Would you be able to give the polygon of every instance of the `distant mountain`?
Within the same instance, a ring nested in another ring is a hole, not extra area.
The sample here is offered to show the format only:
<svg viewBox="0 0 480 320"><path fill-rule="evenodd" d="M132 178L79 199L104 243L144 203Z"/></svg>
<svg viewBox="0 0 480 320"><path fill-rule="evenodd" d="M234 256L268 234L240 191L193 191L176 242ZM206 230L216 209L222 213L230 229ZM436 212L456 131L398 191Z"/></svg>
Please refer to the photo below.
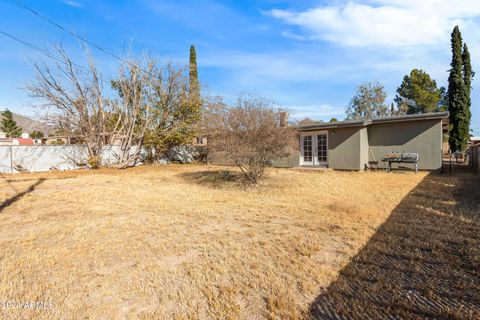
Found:
<svg viewBox="0 0 480 320"><path fill-rule="evenodd" d="M47 136L52 132L56 129L55 128L47 123L43 121L39 120L35 120L25 116L17 114L13 112L12 111L14 121L20 126L22 127L22 132L26 132L30 133L35 130L38 131L42 132L45 136ZM2 119L3 115L3 111L0 111L0 119Z"/></svg>

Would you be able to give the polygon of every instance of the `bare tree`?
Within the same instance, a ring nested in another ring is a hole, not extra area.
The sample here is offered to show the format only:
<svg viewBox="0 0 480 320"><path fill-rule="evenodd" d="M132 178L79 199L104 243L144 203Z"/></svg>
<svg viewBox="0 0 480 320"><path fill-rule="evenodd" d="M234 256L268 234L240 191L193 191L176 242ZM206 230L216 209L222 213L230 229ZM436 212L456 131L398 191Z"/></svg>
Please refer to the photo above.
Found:
<svg viewBox="0 0 480 320"><path fill-rule="evenodd" d="M200 107L201 101L197 93L193 95L189 94L189 80L185 73L183 68L176 67L171 64L168 64L159 70L158 77L159 81L156 87L156 99L154 104L155 120L149 131L146 141L146 145L149 150L154 149L158 155L176 146L190 144L198 128L197 126L200 115Z"/></svg>
<svg viewBox="0 0 480 320"><path fill-rule="evenodd" d="M347 120L353 120L366 119L379 118L388 116L389 110L385 104L385 100L387 96L383 86L378 82L371 83L365 83L358 86L357 91L346 110Z"/></svg>
<svg viewBox="0 0 480 320"><path fill-rule="evenodd" d="M141 145L148 153L149 160L154 160L172 147L191 143L197 128L196 124L199 118L200 107L197 101L198 97L193 98L189 93L189 82L182 69L169 64L158 69L153 61L149 61L143 69L139 67L138 63L128 63L127 72L122 72L118 80L112 81L114 88L118 90L121 100L122 108L118 108L117 114L126 115L118 122L122 124L117 130L119 134L123 133L122 152L125 156L121 163L133 162L138 158L138 154L129 152L134 144L138 152Z"/></svg>
<svg viewBox="0 0 480 320"><path fill-rule="evenodd" d="M125 61L120 67L118 79L112 81L112 87L118 91L119 98L112 101L113 108L109 125L110 137L120 142L120 148L116 167L123 168L134 165L139 161L146 134L151 127L157 115L155 111L155 106L157 94L157 89L161 80L158 76L158 73L155 61L152 58L147 57L140 59L131 58Z"/></svg>
<svg viewBox="0 0 480 320"><path fill-rule="evenodd" d="M173 146L189 143L194 134L200 110L198 96L193 99L189 92L189 81L183 69L174 67L170 64L164 67L158 67L155 60L147 56L127 58L120 66L118 77L109 84L118 93L118 97L105 96L103 89L103 80L86 48L85 51L89 68L84 68L75 64L62 47L57 46L52 64L34 64L36 75L35 81L27 87L32 97L41 99L43 107L48 109L48 117L63 133L83 139L87 148L89 166L95 168L101 165L101 152L104 145L114 142L120 145L116 167L123 168L134 165L139 161L143 150L149 150L151 154L160 154Z"/></svg>
<svg viewBox="0 0 480 320"><path fill-rule="evenodd" d="M35 79L27 88L32 97L37 98L44 102L41 106L48 109L50 119L58 128L62 128L70 134L81 137L84 141L87 149L89 167L96 168L101 165L101 152L104 140L106 118L112 111L110 100L105 98L103 94L102 78L96 67L92 58L86 49L87 67L83 68L75 64L63 48L59 46L54 49L56 57L54 64L35 63L34 67L36 75Z"/></svg>
<svg viewBox="0 0 480 320"><path fill-rule="evenodd" d="M210 128L210 132L208 146L211 152L219 152L239 167L248 182L255 183L264 175L265 168L272 165L274 160L287 155L292 151L291 147L296 145L297 137L296 130L290 126L280 126L281 110L273 107L273 103L265 99L249 95L241 95L234 107L227 107L221 103L214 103L206 116L206 121Z"/></svg>

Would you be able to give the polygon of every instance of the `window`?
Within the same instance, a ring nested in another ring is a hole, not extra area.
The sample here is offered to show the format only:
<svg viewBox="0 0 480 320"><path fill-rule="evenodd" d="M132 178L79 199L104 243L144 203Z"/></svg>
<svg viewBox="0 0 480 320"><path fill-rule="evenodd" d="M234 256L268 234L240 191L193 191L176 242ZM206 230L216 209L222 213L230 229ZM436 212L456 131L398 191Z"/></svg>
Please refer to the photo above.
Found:
<svg viewBox="0 0 480 320"><path fill-rule="evenodd" d="M206 137L196 137L196 144L198 145L202 145L206 144Z"/></svg>

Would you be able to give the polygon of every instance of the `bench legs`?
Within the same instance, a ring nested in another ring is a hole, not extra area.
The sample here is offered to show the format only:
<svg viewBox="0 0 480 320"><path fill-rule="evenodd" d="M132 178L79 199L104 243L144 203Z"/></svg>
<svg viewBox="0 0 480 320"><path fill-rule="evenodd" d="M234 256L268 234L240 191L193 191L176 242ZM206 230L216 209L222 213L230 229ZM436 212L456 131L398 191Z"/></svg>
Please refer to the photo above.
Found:
<svg viewBox="0 0 480 320"><path fill-rule="evenodd" d="M391 172L392 168L392 162L390 161L388 161L388 167L387 172ZM418 173L418 167L419 169L418 163L419 162L415 162L415 173ZM399 162L397 163L401 163L403 162Z"/></svg>

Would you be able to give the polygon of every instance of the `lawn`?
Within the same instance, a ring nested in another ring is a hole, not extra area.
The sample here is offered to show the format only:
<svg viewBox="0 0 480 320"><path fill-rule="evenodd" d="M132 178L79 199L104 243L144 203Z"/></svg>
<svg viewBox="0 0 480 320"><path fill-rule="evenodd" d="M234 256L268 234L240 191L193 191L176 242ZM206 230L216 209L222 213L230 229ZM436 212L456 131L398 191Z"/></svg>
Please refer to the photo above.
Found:
<svg viewBox="0 0 480 320"><path fill-rule="evenodd" d="M237 181L235 170L227 171L222 167L191 165L169 165L152 167L145 166L121 171L113 170L58 172L38 174L3 175L0 179L0 293L0 314L2 319L15 318L167 319L294 319L308 316L319 297L337 278L339 273L364 246L408 194L418 186L427 174L368 172L302 172L289 169L271 169L262 184L247 188ZM45 303L32 310L21 306L4 305L6 301Z"/></svg>

